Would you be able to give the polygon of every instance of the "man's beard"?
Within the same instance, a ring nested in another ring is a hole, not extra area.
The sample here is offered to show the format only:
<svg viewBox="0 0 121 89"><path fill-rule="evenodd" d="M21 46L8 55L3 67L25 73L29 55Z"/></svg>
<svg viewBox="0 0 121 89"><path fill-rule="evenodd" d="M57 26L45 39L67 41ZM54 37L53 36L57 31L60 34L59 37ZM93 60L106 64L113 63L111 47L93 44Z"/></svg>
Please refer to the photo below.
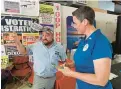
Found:
<svg viewBox="0 0 121 89"><path fill-rule="evenodd" d="M49 46L53 43L54 40L44 43L43 41L44 45Z"/></svg>

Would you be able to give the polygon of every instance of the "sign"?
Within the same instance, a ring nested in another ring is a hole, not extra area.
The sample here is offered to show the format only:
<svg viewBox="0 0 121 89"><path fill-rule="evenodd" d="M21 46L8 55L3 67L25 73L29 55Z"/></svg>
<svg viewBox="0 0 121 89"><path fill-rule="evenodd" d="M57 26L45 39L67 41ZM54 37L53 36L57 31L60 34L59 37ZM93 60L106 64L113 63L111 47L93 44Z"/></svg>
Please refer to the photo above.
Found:
<svg viewBox="0 0 121 89"><path fill-rule="evenodd" d="M55 26L54 31L54 37L57 43L61 43L61 5L57 3L54 3L54 7L55 19L55 24L54 28Z"/></svg>
<svg viewBox="0 0 121 89"><path fill-rule="evenodd" d="M45 4L40 4L40 17L39 18L40 24L54 24L54 8L52 4L49 5Z"/></svg>
<svg viewBox="0 0 121 89"><path fill-rule="evenodd" d="M1 23L1 32L16 32L20 34L26 32L31 32L31 27L30 27L32 23L32 18L18 17L4 16L0 17L2 18Z"/></svg>
<svg viewBox="0 0 121 89"><path fill-rule="evenodd" d="M39 0L20 0L20 4L21 12L22 15L33 16L39 16Z"/></svg>
<svg viewBox="0 0 121 89"><path fill-rule="evenodd" d="M43 27L42 25L36 23L32 23L31 26L31 28L35 31L42 31Z"/></svg>
<svg viewBox="0 0 121 89"><path fill-rule="evenodd" d="M1 68L4 69L6 68L9 62L8 56L6 55L2 56L1 57Z"/></svg>
<svg viewBox="0 0 121 89"><path fill-rule="evenodd" d="M20 3L18 2L5 0L4 3L4 9L5 13L10 13L8 14L16 13L20 13Z"/></svg>
<svg viewBox="0 0 121 89"><path fill-rule="evenodd" d="M30 44L32 44L36 42L39 38L39 33L23 33L22 36L22 44L26 46Z"/></svg>

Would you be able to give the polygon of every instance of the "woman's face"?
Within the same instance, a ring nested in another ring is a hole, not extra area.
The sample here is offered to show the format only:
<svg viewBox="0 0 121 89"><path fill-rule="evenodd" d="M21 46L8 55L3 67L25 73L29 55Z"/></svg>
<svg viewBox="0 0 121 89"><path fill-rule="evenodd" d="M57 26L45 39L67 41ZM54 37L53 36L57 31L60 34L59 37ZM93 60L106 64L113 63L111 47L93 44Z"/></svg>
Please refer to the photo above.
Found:
<svg viewBox="0 0 121 89"><path fill-rule="evenodd" d="M84 34L86 30L85 29L85 24L84 26L83 21L81 22L78 20L76 16L73 16L74 27L78 32L78 34Z"/></svg>

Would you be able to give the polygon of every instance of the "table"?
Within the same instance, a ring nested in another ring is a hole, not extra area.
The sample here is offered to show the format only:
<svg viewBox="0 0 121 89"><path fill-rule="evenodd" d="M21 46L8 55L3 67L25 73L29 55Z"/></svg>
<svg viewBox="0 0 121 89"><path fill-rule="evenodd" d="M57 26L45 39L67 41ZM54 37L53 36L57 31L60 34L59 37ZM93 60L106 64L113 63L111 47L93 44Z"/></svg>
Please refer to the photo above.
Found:
<svg viewBox="0 0 121 89"><path fill-rule="evenodd" d="M121 89L121 63L117 63L117 64L112 65L111 72L117 75L118 75L118 77L114 79L111 80L112 86L113 84L113 89Z"/></svg>
<svg viewBox="0 0 121 89"><path fill-rule="evenodd" d="M70 77L66 77L61 74L63 73L57 72L57 73L56 77L57 75L56 85L55 89L75 89L76 80ZM119 76L119 77L116 78L111 80L111 81L113 88L114 89L121 89L121 63L116 63L118 64L115 64L111 66L112 68L111 67L111 72Z"/></svg>
<svg viewBox="0 0 121 89"><path fill-rule="evenodd" d="M61 72L58 71L56 74L56 80L55 85L55 89L75 89L76 83L76 79L71 77L64 76ZM72 62L73 61L69 59L65 60L68 62ZM75 68L71 68L71 70L75 71ZM61 63L58 64L61 65Z"/></svg>
<svg viewBox="0 0 121 89"><path fill-rule="evenodd" d="M64 76L61 72L57 72L56 75L55 89L75 89L76 83L76 79L75 79L71 77ZM71 69L74 70L74 68Z"/></svg>

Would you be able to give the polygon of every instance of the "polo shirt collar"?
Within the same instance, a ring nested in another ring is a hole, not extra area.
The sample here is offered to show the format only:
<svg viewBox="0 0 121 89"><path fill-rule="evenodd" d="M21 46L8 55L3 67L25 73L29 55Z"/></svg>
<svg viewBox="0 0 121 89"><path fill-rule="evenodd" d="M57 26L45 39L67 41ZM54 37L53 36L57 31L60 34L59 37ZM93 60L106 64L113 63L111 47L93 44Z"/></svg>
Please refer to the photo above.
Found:
<svg viewBox="0 0 121 89"><path fill-rule="evenodd" d="M95 38L101 33L100 29L98 29L92 33L86 40L87 41Z"/></svg>

